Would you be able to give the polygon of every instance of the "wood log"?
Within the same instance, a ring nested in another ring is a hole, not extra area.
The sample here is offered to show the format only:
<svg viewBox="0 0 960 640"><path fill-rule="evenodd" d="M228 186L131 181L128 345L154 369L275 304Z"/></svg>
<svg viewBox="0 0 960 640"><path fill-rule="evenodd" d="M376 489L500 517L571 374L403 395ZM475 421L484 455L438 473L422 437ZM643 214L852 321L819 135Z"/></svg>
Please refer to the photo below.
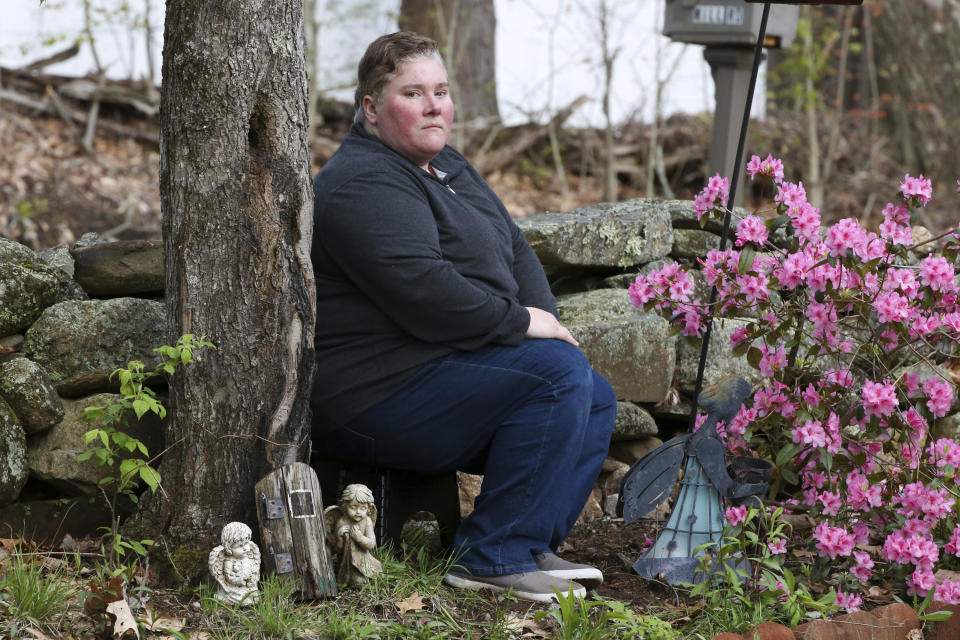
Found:
<svg viewBox="0 0 960 640"><path fill-rule="evenodd" d="M21 71L30 72L36 71L52 64L58 63L76 56L79 52L79 44L75 42L70 46L47 57L39 59L20 68Z"/></svg>
<svg viewBox="0 0 960 640"><path fill-rule="evenodd" d="M37 99L9 89L0 89L0 102L6 102L30 109L38 113L53 115L59 115L74 122L86 125L87 119L87 114L61 104L63 111L58 111L50 102ZM151 144L155 147L159 147L159 133L155 130L144 130L119 124L114 122L101 119L97 126L120 136L129 137Z"/></svg>
<svg viewBox="0 0 960 640"><path fill-rule="evenodd" d="M266 572L274 572L280 577L294 582L298 596L309 600L335 596L337 588L334 570L326 547L323 519L323 506L319 482L313 469L308 464L295 462L279 467L257 483L254 490L261 535L261 554Z"/></svg>
<svg viewBox="0 0 960 640"><path fill-rule="evenodd" d="M475 159L473 163L476 170L482 174L487 174L505 166L517 156L525 151L547 134L547 126L543 125L530 129L521 133L512 141L506 145ZM556 113L551 119L555 127L559 128L581 105L588 101L587 96L580 96L567 106Z"/></svg>

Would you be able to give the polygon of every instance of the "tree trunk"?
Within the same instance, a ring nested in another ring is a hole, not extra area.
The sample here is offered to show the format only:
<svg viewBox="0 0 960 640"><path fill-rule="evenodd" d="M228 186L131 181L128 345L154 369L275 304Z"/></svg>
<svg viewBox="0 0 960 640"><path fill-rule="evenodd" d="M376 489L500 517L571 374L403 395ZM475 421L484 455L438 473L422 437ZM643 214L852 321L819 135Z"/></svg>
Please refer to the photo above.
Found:
<svg viewBox="0 0 960 640"><path fill-rule="evenodd" d="M144 525L161 538L167 557L179 577L194 580L206 572L206 556L225 524L236 519L255 527L253 488L258 480L287 456L303 452L310 433L308 399L313 370L314 286L309 254L312 229L312 194L306 133L308 120L301 0L278 0L267 5L257 0L168 0L164 33L160 177L167 301L170 342L184 332L207 336L218 348L205 351L170 380L169 449L161 464L164 491L145 503L131 527L138 532Z"/></svg>
<svg viewBox="0 0 960 640"><path fill-rule="evenodd" d="M496 92L495 69L495 36L496 20L493 0L401 0L399 23L401 29L414 31L437 40L446 63L451 86L451 93L456 104L458 121L465 122L478 118L499 118Z"/></svg>

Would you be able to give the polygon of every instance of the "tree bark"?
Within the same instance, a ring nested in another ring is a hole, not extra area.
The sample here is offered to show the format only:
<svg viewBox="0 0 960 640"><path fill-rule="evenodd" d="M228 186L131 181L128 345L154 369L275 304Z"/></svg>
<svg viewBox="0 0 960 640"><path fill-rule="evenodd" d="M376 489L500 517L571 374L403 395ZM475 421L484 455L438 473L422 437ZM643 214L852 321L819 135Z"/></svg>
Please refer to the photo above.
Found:
<svg viewBox="0 0 960 640"><path fill-rule="evenodd" d="M167 558L181 578L192 580L206 572L206 556L224 524L236 520L254 524L253 485L272 468L304 451L310 432L308 399L314 366L315 291L309 253L312 230L312 196L307 139L307 90L304 63L302 0L210 0L168 0L164 33L160 177L167 303L170 344L182 333L205 335L218 349L204 351L171 379L167 454L161 464L164 492L145 502L131 527L144 527L161 537Z"/></svg>
<svg viewBox="0 0 960 640"><path fill-rule="evenodd" d="M463 122L479 118L499 118L495 76L495 36L496 20L493 0L401 0L399 23L401 29L414 31L437 40L446 63L458 119Z"/></svg>

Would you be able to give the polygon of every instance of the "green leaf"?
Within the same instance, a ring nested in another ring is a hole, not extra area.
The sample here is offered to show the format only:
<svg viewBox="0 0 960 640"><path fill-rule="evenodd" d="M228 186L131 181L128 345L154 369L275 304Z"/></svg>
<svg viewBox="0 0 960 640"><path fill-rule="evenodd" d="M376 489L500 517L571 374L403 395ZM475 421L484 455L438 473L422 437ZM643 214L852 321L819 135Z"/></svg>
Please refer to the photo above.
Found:
<svg viewBox="0 0 960 640"><path fill-rule="evenodd" d="M160 473L148 465L145 464L139 468L139 473L141 478L146 485L150 488L152 492L156 492L161 480Z"/></svg>
<svg viewBox="0 0 960 640"><path fill-rule="evenodd" d="M920 621L932 621L936 622L943 621L949 619L952 615L951 611L942 610L934 612L926 613L918 617Z"/></svg>
<svg viewBox="0 0 960 640"><path fill-rule="evenodd" d="M799 447L794 443L790 442L785 445L778 451L775 462L775 466L779 468L783 467L794 458L799 449Z"/></svg>
<svg viewBox="0 0 960 640"><path fill-rule="evenodd" d="M779 470L780 475L783 480L789 484L794 485L798 485L800 481L798 476L794 471L786 467Z"/></svg>
<svg viewBox="0 0 960 640"><path fill-rule="evenodd" d="M747 352L746 356L747 360L751 367L755 369L759 369L759 364L763 356L763 354L761 350L755 347L750 347Z"/></svg>
<svg viewBox="0 0 960 640"><path fill-rule="evenodd" d="M139 421L145 413L150 410L150 405L144 398L138 398L133 401L133 409Z"/></svg>
<svg viewBox="0 0 960 640"><path fill-rule="evenodd" d="M747 245L741 250L738 266L738 271L740 274L744 274L751 270L754 262L755 254L755 249L751 246Z"/></svg>

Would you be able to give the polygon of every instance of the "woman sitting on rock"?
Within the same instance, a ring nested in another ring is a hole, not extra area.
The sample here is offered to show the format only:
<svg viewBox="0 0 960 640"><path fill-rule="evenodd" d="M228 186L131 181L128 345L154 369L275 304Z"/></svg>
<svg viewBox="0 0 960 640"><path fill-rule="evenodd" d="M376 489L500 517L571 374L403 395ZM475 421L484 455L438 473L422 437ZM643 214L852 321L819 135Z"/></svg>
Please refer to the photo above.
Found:
<svg viewBox="0 0 960 640"><path fill-rule="evenodd" d="M521 598L549 602L557 591L586 595L582 583L600 583L602 575L598 569L565 561L554 554L577 519L597 479L608 448L616 410L615 396L608 382L593 371L575 339L561 323L541 265L499 199L462 155L447 145L454 113L445 67L434 40L401 31L378 38L368 48L359 65L355 123L334 156L315 177L315 225L312 254L317 286L317 373L313 394L315 447L326 455L393 468L435 473L467 468L485 475L474 509L456 531L458 563L444 580L454 587L508 591Z"/></svg>

